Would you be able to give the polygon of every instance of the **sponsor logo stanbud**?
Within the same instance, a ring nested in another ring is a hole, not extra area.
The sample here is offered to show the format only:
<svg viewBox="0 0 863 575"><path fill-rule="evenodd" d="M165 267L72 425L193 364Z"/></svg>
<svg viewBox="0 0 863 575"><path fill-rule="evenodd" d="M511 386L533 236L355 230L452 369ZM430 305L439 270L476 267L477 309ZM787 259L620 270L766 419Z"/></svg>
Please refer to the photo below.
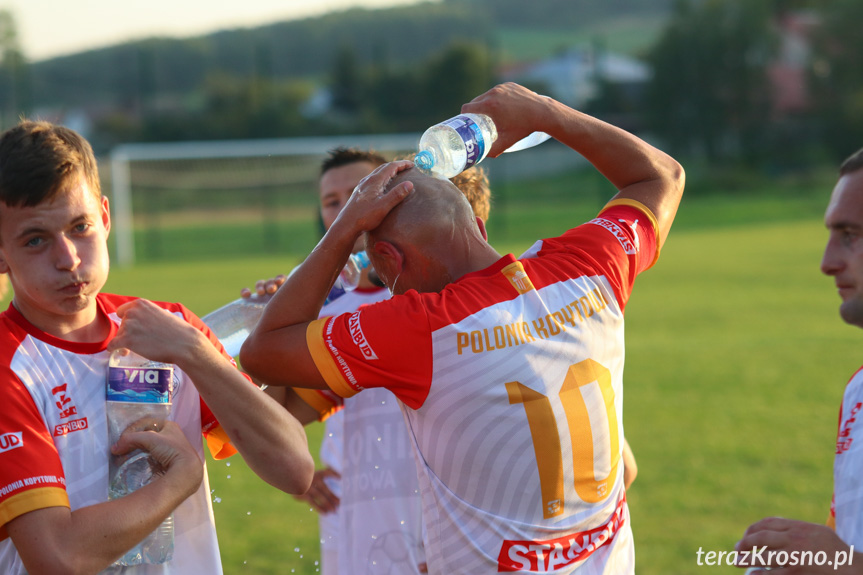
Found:
<svg viewBox="0 0 863 575"><path fill-rule="evenodd" d="M63 436L75 431L83 430L88 428L88 422L86 417L82 418L59 424L55 426L53 434L55 437L59 436Z"/></svg>

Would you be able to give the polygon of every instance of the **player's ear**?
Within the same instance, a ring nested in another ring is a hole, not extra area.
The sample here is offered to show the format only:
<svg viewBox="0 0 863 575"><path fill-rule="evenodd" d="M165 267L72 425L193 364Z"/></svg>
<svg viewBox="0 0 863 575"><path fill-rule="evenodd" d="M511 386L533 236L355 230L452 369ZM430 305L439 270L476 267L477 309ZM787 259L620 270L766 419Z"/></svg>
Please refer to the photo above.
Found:
<svg viewBox="0 0 863 575"><path fill-rule="evenodd" d="M393 287L392 283L402 272L404 261L403 255L399 249L388 241L381 240L374 242L373 246L367 245L367 252L369 252L372 263L378 275L390 289ZM371 251L368 250L371 247Z"/></svg>
<svg viewBox="0 0 863 575"><path fill-rule="evenodd" d="M101 217L102 223L105 229L106 236L110 233L111 225L109 202L108 198L106 196L102 196L101 201Z"/></svg>
<svg viewBox="0 0 863 575"><path fill-rule="evenodd" d="M476 223L483 238L487 243L488 237L484 221L479 217L475 216Z"/></svg>

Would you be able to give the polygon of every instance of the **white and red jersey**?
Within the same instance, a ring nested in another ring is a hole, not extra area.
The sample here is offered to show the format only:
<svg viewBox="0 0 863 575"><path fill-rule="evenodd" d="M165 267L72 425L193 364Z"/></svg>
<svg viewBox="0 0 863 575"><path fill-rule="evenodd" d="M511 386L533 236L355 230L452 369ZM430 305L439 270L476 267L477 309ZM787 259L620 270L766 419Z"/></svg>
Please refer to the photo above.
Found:
<svg viewBox="0 0 863 575"><path fill-rule="evenodd" d="M321 414L326 426L320 456L321 462L340 472L341 479L327 482L331 489L341 499L337 512L320 516L322 550L337 548L338 573L354 573L361 575L397 572L401 574L419 573L419 565L425 561L421 518L422 506L411 443L398 400L387 389L369 389L365 394L345 399L331 392L297 389L298 393ZM357 289L344 295L325 306L319 316L326 317L354 311L390 297L387 289L365 290ZM331 535L333 518L337 524L336 535Z"/></svg>
<svg viewBox="0 0 863 575"><path fill-rule="evenodd" d="M344 444L340 510L339 551L339 573L367 575L397 573L401 575L420 574L419 565L426 562L423 542L422 503L411 437L408 432L399 402L392 392L382 388L371 388L362 393L344 400L343 419Z"/></svg>
<svg viewBox="0 0 863 575"><path fill-rule="evenodd" d="M840 411L838 435L834 465L834 494L831 512L837 534L847 545L853 545L855 549L863 549L863 367L854 374L846 386Z"/></svg>
<svg viewBox="0 0 863 575"><path fill-rule="evenodd" d="M322 464L344 476L344 425L345 415L343 399L331 392L299 388L295 390L305 402L317 410L325 426L324 433L320 448L319 459ZM324 574L344 572L348 573L353 570L339 571L339 563L345 560L344 532L341 518L345 503L342 484L344 480L334 477L328 477L325 481L332 493L341 500L339 507L333 512L319 515L319 534L323 559L322 566ZM378 302L389 297L389 291L383 288L357 288L344 294L324 306L320 312L320 316L329 316L354 311L363 306ZM402 416L396 407L399 418Z"/></svg>
<svg viewBox="0 0 863 575"><path fill-rule="evenodd" d="M46 334L31 324L11 305L0 317L0 393L4 413L0 421L0 572L9 575L25 574L25 570L4 525L27 512L49 507L66 506L74 510L108 500L109 439L106 416L106 378L109 353L105 348L116 333L120 320L116 313L117 307L136 298L102 294L97 297L98 313L111 319L111 332L104 341L93 343L73 343ZM188 575L222 572L206 473L201 488L174 511L174 557L169 563L128 568L122 573ZM171 418L178 423L203 460L202 432L214 457L221 459L235 453L224 432L202 400L190 378L175 366ZM164 308L181 317L208 335L215 345L221 347L217 339L199 319L181 305L158 303Z"/></svg>
<svg viewBox="0 0 863 575"><path fill-rule="evenodd" d="M352 313L318 320L308 327L307 341L316 365L332 390L344 397L376 386L391 390L406 406L405 419L414 449L423 503L429 573L541 572L546 573L632 573L634 554L622 479L623 311L637 274L651 266L657 255L657 230L653 214L636 202L624 200L610 203L597 218L556 238L540 241L520 260L508 255L486 269L466 275L437 293L408 293Z"/></svg>

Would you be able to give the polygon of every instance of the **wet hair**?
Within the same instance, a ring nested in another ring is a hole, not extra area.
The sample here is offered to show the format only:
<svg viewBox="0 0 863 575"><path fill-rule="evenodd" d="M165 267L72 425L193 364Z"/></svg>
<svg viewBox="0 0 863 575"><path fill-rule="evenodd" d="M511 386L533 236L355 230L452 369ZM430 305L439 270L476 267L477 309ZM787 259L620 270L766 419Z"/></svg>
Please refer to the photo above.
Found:
<svg viewBox="0 0 863 575"><path fill-rule="evenodd" d="M52 199L62 191L66 185L80 181L86 182L91 193L98 198L101 194L97 163L90 144L81 136L73 130L47 122L22 120L19 124L0 135L0 201L11 207L32 207Z"/></svg>
<svg viewBox="0 0 863 575"><path fill-rule="evenodd" d="M863 148L862 148L850 156L841 164L839 172L841 177L842 176L858 171L863 167Z"/></svg>
<svg viewBox="0 0 863 575"><path fill-rule="evenodd" d="M376 166L384 165L387 161L383 156L371 150L367 151L354 148L339 147L329 151L327 158L322 162L320 173L322 175L331 169L360 162L368 162Z"/></svg>

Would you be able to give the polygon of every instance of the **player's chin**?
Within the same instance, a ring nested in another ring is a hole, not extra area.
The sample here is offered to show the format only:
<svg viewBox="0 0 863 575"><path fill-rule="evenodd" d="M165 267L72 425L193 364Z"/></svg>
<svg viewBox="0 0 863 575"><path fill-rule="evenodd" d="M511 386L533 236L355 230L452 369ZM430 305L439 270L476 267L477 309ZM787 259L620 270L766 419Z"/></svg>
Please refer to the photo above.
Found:
<svg viewBox="0 0 863 575"><path fill-rule="evenodd" d="M850 299L846 299L840 306L840 314L842 318L846 323L860 327L863 327L863 302L858 298L854 298Z"/></svg>

